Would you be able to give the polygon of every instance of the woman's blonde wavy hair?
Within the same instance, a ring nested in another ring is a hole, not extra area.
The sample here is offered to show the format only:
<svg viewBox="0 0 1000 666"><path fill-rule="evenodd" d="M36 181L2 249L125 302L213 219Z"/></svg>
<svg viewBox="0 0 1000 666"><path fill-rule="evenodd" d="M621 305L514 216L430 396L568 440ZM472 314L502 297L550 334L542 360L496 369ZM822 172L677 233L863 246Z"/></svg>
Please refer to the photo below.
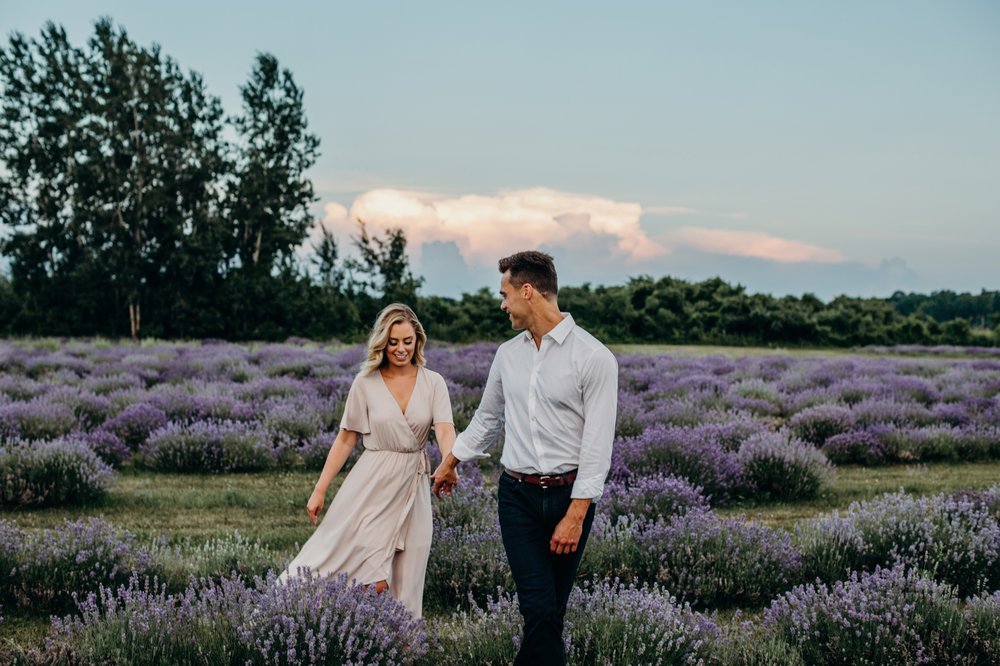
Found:
<svg viewBox="0 0 1000 666"><path fill-rule="evenodd" d="M394 324L409 323L414 327L416 335L415 349L411 361L414 365L421 367L426 364L423 349L427 339L424 329L412 309L404 304L394 303L387 306L378 314L367 344L367 358L362 362L360 375L369 375L388 363L385 351L387 346L391 328Z"/></svg>

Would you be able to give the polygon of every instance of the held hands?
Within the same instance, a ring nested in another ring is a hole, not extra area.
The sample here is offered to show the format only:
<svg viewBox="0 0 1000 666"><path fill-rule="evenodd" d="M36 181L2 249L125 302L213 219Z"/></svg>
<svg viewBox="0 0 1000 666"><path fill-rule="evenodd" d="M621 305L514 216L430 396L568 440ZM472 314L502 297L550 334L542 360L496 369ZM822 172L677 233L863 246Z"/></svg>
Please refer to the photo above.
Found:
<svg viewBox="0 0 1000 666"><path fill-rule="evenodd" d="M318 517L322 510L325 502L325 493L322 493L315 489L307 503L306 510L313 525L318 524Z"/></svg>
<svg viewBox="0 0 1000 666"><path fill-rule="evenodd" d="M448 455L440 464L431 476L432 484L432 491L436 496L441 497L442 493L450 497L460 478L456 472L457 460Z"/></svg>

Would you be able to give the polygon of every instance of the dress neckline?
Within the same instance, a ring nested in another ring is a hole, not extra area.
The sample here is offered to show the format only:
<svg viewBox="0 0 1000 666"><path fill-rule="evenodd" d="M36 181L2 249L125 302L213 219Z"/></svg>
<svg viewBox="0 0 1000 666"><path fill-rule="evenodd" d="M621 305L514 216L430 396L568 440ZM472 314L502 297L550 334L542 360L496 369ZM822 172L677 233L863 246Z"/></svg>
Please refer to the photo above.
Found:
<svg viewBox="0 0 1000 666"><path fill-rule="evenodd" d="M382 385L395 405L400 414L405 418L418 384L421 368L417 367L417 372L414 376L414 382L409 394L406 399L406 404L404 409L400 404L386 382L385 378L380 369L376 371L380 378Z"/></svg>

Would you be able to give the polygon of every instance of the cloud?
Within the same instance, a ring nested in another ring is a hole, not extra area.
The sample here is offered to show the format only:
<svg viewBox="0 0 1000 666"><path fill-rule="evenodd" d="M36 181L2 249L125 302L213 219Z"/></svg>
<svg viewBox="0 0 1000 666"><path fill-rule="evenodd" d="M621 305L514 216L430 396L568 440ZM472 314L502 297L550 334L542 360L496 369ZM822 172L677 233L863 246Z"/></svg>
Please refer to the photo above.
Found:
<svg viewBox="0 0 1000 666"><path fill-rule="evenodd" d="M692 227L684 227L664 234L661 238L671 245L691 247L709 253L759 258L782 263L812 262L817 263L840 263L848 260L840 252L811 244L777 237L763 232Z"/></svg>
<svg viewBox="0 0 1000 666"><path fill-rule="evenodd" d="M643 208L642 213L648 215L668 216L687 215L697 215L702 214L700 210L692 208L676 206L651 206Z"/></svg>
<svg viewBox="0 0 1000 666"><path fill-rule="evenodd" d="M348 213L338 204L327 204L322 224L340 237L356 234L356 220L363 220L374 233L393 227L404 228L412 253L418 258L423 243L454 242L468 264L493 263L499 257L519 250L537 248L544 245L569 247L598 238L612 241L612 254L628 265L668 254L669 249L648 236L638 223L643 210L639 204L616 201L601 197L567 193L540 187L502 192L495 195L468 195L453 197L418 191L382 188L366 192L355 199Z"/></svg>

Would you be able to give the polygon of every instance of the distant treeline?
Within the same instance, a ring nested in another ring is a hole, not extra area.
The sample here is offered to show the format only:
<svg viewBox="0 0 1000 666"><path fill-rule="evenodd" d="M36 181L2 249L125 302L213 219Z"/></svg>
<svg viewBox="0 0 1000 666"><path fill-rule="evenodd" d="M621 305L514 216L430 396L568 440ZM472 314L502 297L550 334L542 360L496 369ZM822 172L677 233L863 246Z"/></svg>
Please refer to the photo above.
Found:
<svg viewBox="0 0 1000 666"><path fill-rule="evenodd" d="M558 302L582 325L607 343L649 343L827 347L906 344L1000 346L1000 291L984 291L978 295L941 291L930 295L895 293L890 299L838 297L827 303L811 295L776 297L765 294L751 294L718 278L696 283L669 277L658 279L638 277L623 285L562 287ZM512 335L507 316L500 310L495 291L485 288L458 299L419 295L415 289L422 280L409 274L402 254L409 285L371 281L384 289L361 288L345 279L337 287L302 276L280 276L258 285L269 291L237 321L230 318L234 304L225 302L232 292L225 284L218 291L200 294L201 307L185 321L191 328L182 331L156 320L143 328L145 337L280 340L293 336L321 339L361 340L378 310L388 301L412 302L432 339L455 342L505 339ZM26 318L26 304L6 278L0 277L0 335L36 335L117 336L110 319ZM76 296L72 287L58 294L68 302Z"/></svg>
<svg viewBox="0 0 1000 666"><path fill-rule="evenodd" d="M305 174L318 158L319 139L308 131L301 89L271 54L259 54L241 92L242 112L227 118L199 75L185 72L156 46L142 48L105 18L83 48L70 44L63 28L49 23L35 40L15 32L0 53L0 228L9 230L0 245L7 273L0 275L0 335L80 336L280 340L288 337L360 339L383 304L395 301L413 303L433 338L455 342L509 337L509 323L490 288L455 299L418 295L423 280L410 271L402 229L371 236L361 223L349 259L331 234L314 239L307 264L300 253L313 225L314 188ZM1000 344L1000 297L997 292L913 294L896 293L891 299L838 298L826 304L812 295L779 298L747 292L720 279L698 282L638 277L624 285L564 287L559 304L591 331L608 342L831 346L878 344Z"/></svg>
<svg viewBox="0 0 1000 666"><path fill-rule="evenodd" d="M696 283L669 277L658 279L638 277L624 285L565 287L559 291L559 305L599 338L614 343L654 343L839 347L864 345L937 344L995 346L1000 344L1000 291L984 291L978 295L941 291L929 295L897 293L888 299L839 297L825 303L813 295L776 297L765 294L748 294L743 287L716 278ZM510 335L506 317L497 311L497 302L486 289L458 300L431 297L418 301L434 338L458 341L504 338Z"/></svg>

